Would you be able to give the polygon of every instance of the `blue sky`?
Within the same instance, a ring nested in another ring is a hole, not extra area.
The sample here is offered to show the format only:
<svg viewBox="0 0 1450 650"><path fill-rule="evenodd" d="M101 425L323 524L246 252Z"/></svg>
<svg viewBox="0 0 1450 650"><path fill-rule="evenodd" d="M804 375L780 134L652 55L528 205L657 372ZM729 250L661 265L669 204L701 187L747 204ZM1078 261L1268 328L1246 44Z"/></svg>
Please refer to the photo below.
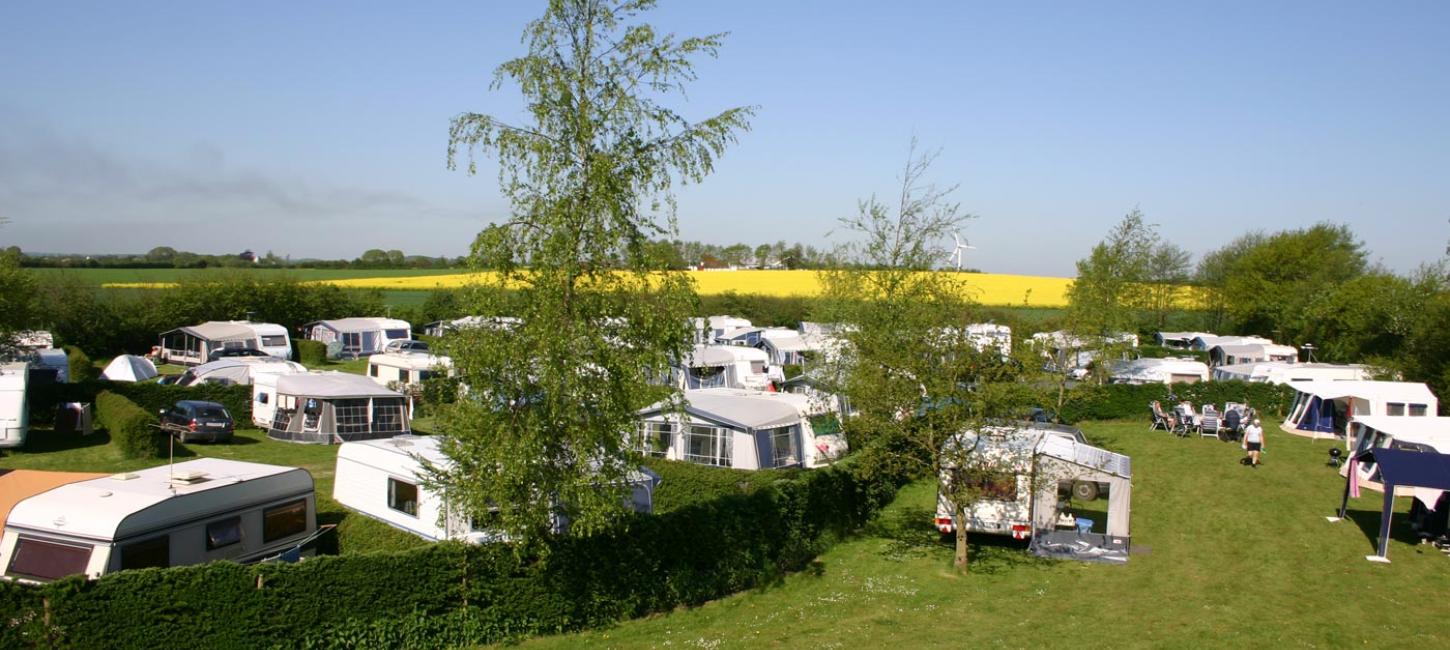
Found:
<svg viewBox="0 0 1450 650"><path fill-rule="evenodd" d="M1198 255L1248 230L1293 228L1327 220L1350 224L1377 260L1400 272L1442 257L1450 231L1450 2L1269 2L1161 3L790 2L665 0L649 21L680 34L731 31L720 59L702 62L682 112L698 118L743 103L761 107L753 127L703 184L680 192L680 236L720 243L786 240L820 244L860 197L891 193L911 136L942 152L932 176L943 184L960 183L955 199L978 218L963 233L977 246L966 263L994 272L1063 275L1126 212L1137 205L1172 239ZM9 2L0 4L0 214L9 218L0 241L34 251L141 252L159 244L212 253L249 248L295 256L351 257L370 247L400 248L411 253L461 255L482 225L507 213L488 160L474 178L444 166L448 120L462 110L512 115L521 103L514 91L488 92L493 67L522 51L521 27L541 10L541 2L375 3Z"/></svg>

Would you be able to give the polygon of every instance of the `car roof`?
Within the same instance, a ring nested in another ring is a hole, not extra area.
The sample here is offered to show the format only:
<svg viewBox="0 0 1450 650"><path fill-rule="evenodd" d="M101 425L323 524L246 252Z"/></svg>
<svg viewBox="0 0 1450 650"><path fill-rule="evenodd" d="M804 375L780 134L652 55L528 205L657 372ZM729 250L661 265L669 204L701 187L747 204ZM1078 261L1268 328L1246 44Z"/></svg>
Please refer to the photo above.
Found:
<svg viewBox="0 0 1450 650"><path fill-rule="evenodd" d="M184 405L194 407L219 407L224 409L225 406L217 402L201 400L181 400L175 403L178 405Z"/></svg>

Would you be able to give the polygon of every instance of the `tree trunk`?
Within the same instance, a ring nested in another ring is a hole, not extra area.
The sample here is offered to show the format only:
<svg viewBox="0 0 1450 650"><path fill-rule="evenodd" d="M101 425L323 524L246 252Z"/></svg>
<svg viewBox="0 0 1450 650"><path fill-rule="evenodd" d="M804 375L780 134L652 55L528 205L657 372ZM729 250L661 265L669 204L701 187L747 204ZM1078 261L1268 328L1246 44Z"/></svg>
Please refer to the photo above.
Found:
<svg viewBox="0 0 1450 650"><path fill-rule="evenodd" d="M954 566L959 570L965 572L968 568L968 547L967 543L968 539L965 524L965 510L959 507L956 509L955 544Z"/></svg>

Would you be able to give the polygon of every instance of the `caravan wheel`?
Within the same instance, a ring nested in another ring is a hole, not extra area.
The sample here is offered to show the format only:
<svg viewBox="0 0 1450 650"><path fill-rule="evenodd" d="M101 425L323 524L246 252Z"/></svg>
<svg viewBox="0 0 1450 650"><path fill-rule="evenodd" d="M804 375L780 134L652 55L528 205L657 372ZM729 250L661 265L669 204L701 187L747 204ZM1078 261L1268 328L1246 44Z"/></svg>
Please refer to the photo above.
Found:
<svg viewBox="0 0 1450 650"><path fill-rule="evenodd" d="M1072 491L1074 500L1087 501L1091 501L1097 499L1099 495L1099 490L1096 482L1086 481L1080 481L1073 484Z"/></svg>

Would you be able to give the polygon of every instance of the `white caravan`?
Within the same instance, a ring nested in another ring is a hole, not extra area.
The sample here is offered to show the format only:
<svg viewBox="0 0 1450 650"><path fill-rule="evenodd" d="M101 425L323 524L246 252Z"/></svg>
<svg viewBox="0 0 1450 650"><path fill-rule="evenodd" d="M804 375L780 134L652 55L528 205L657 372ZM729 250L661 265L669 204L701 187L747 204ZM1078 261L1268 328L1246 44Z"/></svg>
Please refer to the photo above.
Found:
<svg viewBox="0 0 1450 650"><path fill-rule="evenodd" d="M734 388L752 390L766 390L770 384L768 354L762 350L740 346L720 345L696 345L682 362L672 369L673 381L678 388L685 390L712 388Z"/></svg>
<svg viewBox="0 0 1450 650"><path fill-rule="evenodd" d="M389 342L412 340L411 324L404 320L375 317L355 317L349 318L316 321L303 326L307 338L327 344L338 343L336 356L354 358L382 352Z"/></svg>
<svg viewBox="0 0 1450 650"><path fill-rule="evenodd" d="M481 327L489 327L505 329L514 327L523 322L518 317L500 316L493 317L483 316L465 316L456 319L435 321L424 325L422 333L427 336L440 337L457 330Z"/></svg>
<svg viewBox="0 0 1450 650"><path fill-rule="evenodd" d="M285 441L324 444L354 440L386 438L409 433L410 405L406 396L378 385L365 376L333 372L314 372L284 375L265 374L254 377L252 410L254 423L266 431L271 438Z"/></svg>
<svg viewBox="0 0 1450 650"><path fill-rule="evenodd" d="M198 325L179 328L161 334L156 356L163 362L181 365L199 365L208 361L211 353L218 350L235 348L254 349L283 360L291 358L291 343L287 330L280 325L268 323L256 323L245 321L211 321Z"/></svg>
<svg viewBox="0 0 1450 650"><path fill-rule="evenodd" d="M1370 416L1383 416L1393 418L1416 418L1433 416L1438 410L1438 399L1424 383L1381 381L1312 381L1289 383L1297 392L1289 414L1280 427L1286 431L1316 437L1320 434L1327 434L1332 437L1346 434L1349 422L1354 419Z"/></svg>
<svg viewBox="0 0 1450 650"><path fill-rule="evenodd" d="M1142 358L1125 362L1119 362L1113 365L1110 374L1110 383L1133 384L1161 383L1165 384L1205 382L1209 380L1211 374L1206 363L1190 359L1168 358Z"/></svg>
<svg viewBox="0 0 1450 650"><path fill-rule="evenodd" d="M29 376L28 363L0 363L0 448L11 448L23 446L28 432L28 422L27 393Z"/></svg>
<svg viewBox="0 0 1450 650"><path fill-rule="evenodd" d="M1344 365L1321 363L1255 362L1214 367L1212 374L1213 381L1242 381L1254 383L1269 383L1279 385L1295 382L1326 381L1359 381L1371 379L1374 373L1373 369L1364 365Z"/></svg>
<svg viewBox="0 0 1450 650"><path fill-rule="evenodd" d="M790 467L814 468L828 464L846 452L846 441L838 434L818 435L813 425L811 400L806 395L723 389L685 390L683 414L663 404L657 404L642 410L634 445L646 455L707 465L749 470Z"/></svg>
<svg viewBox="0 0 1450 650"><path fill-rule="evenodd" d="M0 482L15 482L15 488L2 491L15 501L6 518L0 544L0 570L5 578L36 584L79 573L94 578L124 569L191 565L220 560L251 562L278 555L308 541L317 530L313 477L304 469L213 458L200 459L109 476L62 475L53 481L42 472L0 475Z"/></svg>
<svg viewBox="0 0 1450 650"><path fill-rule="evenodd" d="M267 374L279 375L305 373L306 367L297 362L265 357L228 357L189 368L174 383L179 386L187 386L205 384L240 385L253 385L255 377Z"/></svg>
<svg viewBox="0 0 1450 650"><path fill-rule="evenodd" d="M978 350L983 352L995 349L1005 358L1010 356L1012 351L1012 332L1009 326L990 323L969 324L966 328L966 333L969 339Z"/></svg>
<svg viewBox="0 0 1450 650"><path fill-rule="evenodd" d="M1291 346L1268 343L1247 343L1245 344L1224 344L1216 345L1209 349L1210 366L1218 366L1260 362L1287 362L1292 363L1298 361L1298 350Z"/></svg>
<svg viewBox="0 0 1450 650"><path fill-rule="evenodd" d="M499 533L488 528L486 517L471 517L422 483L423 461L439 467L447 467L452 461L440 451L437 437L405 435L392 438L344 443L338 449L333 497L339 503L361 514L432 541L459 540L475 543L489 543L503 539ZM638 512L652 513L653 493L661 478L642 468L629 476L630 506ZM567 529L566 518L555 516L554 532L561 533Z"/></svg>
<svg viewBox="0 0 1450 650"><path fill-rule="evenodd" d="M1154 335L1155 344L1159 346L1180 349L1189 349L1196 338L1205 337L1216 337L1216 334L1205 332L1189 331L1185 332L1181 331L1160 331Z"/></svg>
<svg viewBox="0 0 1450 650"><path fill-rule="evenodd" d="M1272 345L1273 341L1266 338L1255 336L1219 336L1205 333L1194 337L1189 342L1189 349L1196 351L1207 351L1216 346L1223 345L1244 345L1255 344Z"/></svg>
<svg viewBox="0 0 1450 650"><path fill-rule="evenodd" d="M401 390L405 387L420 387L423 381L440 374L452 377L453 371L451 358L447 356L436 356L426 352L389 352L376 354L369 357L367 372L368 377L378 384L393 390Z"/></svg>
<svg viewBox="0 0 1450 650"><path fill-rule="evenodd" d="M1076 523L1067 504L1062 503L1062 495L1069 494L1075 499L1090 501L1102 497L1107 491L1108 511L1104 528L1106 536L1125 539L1130 535L1131 463L1129 457L1088 445L1070 431L1017 427L988 427L984 437L969 431L954 437L946 444L974 449L970 454L983 454L982 469L1001 476L984 478L968 477L981 482L985 496L975 502L965 514L963 524L969 532L1005 535L1023 539ZM941 475L934 524L944 534L953 533L957 524L946 494L952 487L954 469L948 466Z"/></svg>

